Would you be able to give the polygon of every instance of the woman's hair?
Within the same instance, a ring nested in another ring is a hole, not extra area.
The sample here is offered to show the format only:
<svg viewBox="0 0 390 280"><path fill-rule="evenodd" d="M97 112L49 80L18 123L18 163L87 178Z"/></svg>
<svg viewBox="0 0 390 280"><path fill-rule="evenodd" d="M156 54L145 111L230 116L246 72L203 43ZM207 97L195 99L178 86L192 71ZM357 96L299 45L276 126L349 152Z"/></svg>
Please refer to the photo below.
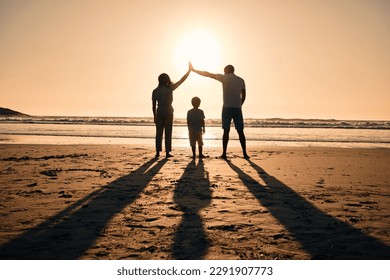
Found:
<svg viewBox="0 0 390 280"><path fill-rule="evenodd" d="M168 86L172 85L172 83L168 74L164 73L163 73L159 75L158 79L159 85L163 85Z"/></svg>

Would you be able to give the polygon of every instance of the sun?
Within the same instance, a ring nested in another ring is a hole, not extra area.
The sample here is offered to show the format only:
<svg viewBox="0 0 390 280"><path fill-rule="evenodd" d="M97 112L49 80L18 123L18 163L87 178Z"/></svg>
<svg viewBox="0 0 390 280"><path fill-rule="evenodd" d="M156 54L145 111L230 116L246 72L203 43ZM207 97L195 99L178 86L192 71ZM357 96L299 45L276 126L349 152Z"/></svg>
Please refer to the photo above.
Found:
<svg viewBox="0 0 390 280"><path fill-rule="evenodd" d="M213 34L204 30L194 30L194 31L187 33L181 38L179 40L174 50L174 59L176 67L183 70L183 65L188 65L188 61L191 61L194 66L198 69L209 71L215 71L220 68L221 60L221 49L217 39Z"/></svg>

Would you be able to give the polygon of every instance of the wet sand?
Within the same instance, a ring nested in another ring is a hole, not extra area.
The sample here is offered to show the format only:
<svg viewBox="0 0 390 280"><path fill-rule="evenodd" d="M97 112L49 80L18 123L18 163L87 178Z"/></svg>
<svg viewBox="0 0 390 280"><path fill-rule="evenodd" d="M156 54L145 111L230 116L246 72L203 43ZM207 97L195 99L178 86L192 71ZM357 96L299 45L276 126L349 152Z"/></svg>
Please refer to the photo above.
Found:
<svg viewBox="0 0 390 280"><path fill-rule="evenodd" d="M244 160L238 147L228 149L229 162L219 159L220 149L204 147L205 153L210 156L203 160L192 160L190 148L178 148L173 151L175 157L154 159L153 147L148 145L10 145L2 144L0 150L0 259L7 259L230 259L390 259L390 149L295 148L291 147L249 147L250 160Z"/></svg>

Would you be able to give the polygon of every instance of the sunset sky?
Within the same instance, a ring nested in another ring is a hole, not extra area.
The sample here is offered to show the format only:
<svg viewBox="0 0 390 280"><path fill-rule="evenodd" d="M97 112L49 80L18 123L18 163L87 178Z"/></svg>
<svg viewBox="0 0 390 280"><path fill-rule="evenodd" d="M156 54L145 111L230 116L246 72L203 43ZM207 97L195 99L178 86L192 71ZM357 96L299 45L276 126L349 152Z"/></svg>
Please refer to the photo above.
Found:
<svg viewBox="0 0 390 280"><path fill-rule="evenodd" d="M152 91L156 86L159 73L168 73L173 81L178 81L186 71L189 59L198 69L222 74L224 65L233 64L238 75L245 79L247 90L247 100L243 108L245 118L323 118L373 120L390 120L390 1L386 0L206 0L189 1L183 0L0 0L0 106L34 115L79 116L129 116L152 117L151 104ZM202 100L201 108L205 111L206 118L219 118L222 104L222 90L220 82L192 73L186 82L174 92L175 117L183 118L191 107L190 99L198 95Z"/></svg>

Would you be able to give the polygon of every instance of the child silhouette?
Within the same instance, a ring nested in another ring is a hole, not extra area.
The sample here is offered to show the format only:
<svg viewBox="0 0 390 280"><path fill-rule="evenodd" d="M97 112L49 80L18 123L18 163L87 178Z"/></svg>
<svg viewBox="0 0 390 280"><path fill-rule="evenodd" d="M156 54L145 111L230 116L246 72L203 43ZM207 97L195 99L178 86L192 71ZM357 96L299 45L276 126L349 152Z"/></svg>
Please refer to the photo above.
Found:
<svg viewBox="0 0 390 280"><path fill-rule="evenodd" d="M199 97L194 97L191 101L193 108L187 112L187 123L189 134L190 145L192 149L193 157L195 160L196 156L196 143L198 143L199 151L199 158L205 158L202 152L203 143L203 139L202 134L205 133L205 120L204 122L205 116L203 110L199 109L201 101Z"/></svg>

